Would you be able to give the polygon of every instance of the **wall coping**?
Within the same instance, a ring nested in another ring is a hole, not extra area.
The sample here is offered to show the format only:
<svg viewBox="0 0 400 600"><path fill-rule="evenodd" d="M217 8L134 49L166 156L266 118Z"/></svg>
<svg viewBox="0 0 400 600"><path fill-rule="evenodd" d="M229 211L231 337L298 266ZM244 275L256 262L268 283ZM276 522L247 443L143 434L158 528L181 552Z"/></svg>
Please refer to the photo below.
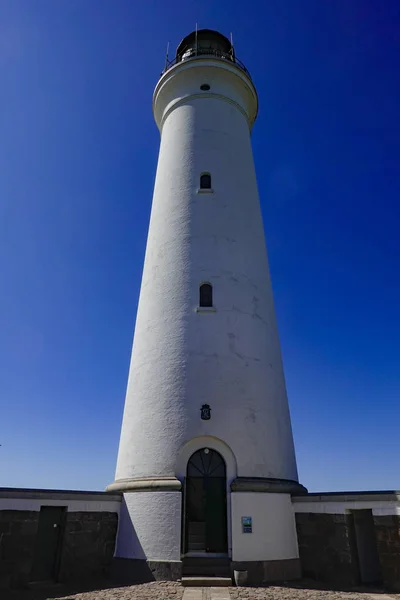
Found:
<svg viewBox="0 0 400 600"><path fill-rule="evenodd" d="M124 493L133 492L147 492L158 491L162 492L177 491L181 491L182 487L182 482L175 477L163 477L149 477L125 479L117 480L108 486L107 487L107 492L126 492Z"/></svg>
<svg viewBox="0 0 400 600"><path fill-rule="evenodd" d="M28 488L12 488L0 487L0 499L4 498L23 499L65 500L99 501L106 502L122 502L122 494L117 492L91 491L69 490L38 489Z"/></svg>
<svg viewBox="0 0 400 600"><path fill-rule="evenodd" d="M385 491L357 491L335 492L320 492L310 493L299 496L292 496L292 503L329 502L353 502L355 501L360 502L364 501L368 502L373 501L400 501L400 491L394 490L389 490Z"/></svg>
<svg viewBox="0 0 400 600"><path fill-rule="evenodd" d="M272 478L242 477L238 477L231 482L231 492L247 492L270 493L281 493L298 494L299 496L303 494L307 497L307 489L296 481Z"/></svg>

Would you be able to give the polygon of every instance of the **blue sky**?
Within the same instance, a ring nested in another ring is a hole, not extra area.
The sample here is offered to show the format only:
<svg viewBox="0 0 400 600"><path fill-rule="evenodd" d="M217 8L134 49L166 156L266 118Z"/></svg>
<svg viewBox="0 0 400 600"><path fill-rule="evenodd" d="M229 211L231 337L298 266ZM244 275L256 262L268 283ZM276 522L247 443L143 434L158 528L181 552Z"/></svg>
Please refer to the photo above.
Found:
<svg viewBox="0 0 400 600"><path fill-rule="evenodd" d="M399 450L400 384L400 238L399 234L400 144L400 5L398 1L330 0L189 1L182 3L122 0L2 0L0 7L0 444L0 486L101 489L113 480L158 149L159 135L151 114L151 95L163 65L167 40L173 49L196 25L233 33L237 55L249 69L259 92L260 110L253 141L301 482L312 491L400 488Z"/></svg>

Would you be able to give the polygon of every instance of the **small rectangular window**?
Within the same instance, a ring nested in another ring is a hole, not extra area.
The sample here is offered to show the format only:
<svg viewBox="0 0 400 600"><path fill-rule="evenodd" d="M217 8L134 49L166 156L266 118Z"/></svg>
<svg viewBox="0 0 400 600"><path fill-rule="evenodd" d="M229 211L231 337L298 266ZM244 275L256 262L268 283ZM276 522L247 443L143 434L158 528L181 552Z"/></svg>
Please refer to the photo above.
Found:
<svg viewBox="0 0 400 600"><path fill-rule="evenodd" d="M211 177L210 173L203 173L200 177L200 189L211 189Z"/></svg>
<svg viewBox="0 0 400 600"><path fill-rule="evenodd" d="M213 292L211 284L207 283L205 283L200 286L200 301L199 303L200 307L212 307L213 305Z"/></svg>

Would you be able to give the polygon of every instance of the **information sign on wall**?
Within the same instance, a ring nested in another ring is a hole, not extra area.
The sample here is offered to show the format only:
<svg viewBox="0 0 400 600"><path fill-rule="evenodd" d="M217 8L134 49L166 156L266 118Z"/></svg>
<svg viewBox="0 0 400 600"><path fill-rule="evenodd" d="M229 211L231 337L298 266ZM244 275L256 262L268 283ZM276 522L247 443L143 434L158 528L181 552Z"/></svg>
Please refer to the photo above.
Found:
<svg viewBox="0 0 400 600"><path fill-rule="evenodd" d="M252 533L252 517L245 516L247 517L242 517L242 532L245 533Z"/></svg>

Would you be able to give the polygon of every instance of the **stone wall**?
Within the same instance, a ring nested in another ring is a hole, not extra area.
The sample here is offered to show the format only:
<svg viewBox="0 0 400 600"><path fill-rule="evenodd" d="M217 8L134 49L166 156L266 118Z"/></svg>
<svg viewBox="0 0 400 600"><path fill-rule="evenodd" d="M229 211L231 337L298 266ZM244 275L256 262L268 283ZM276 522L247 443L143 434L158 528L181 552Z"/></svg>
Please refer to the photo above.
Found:
<svg viewBox="0 0 400 600"><path fill-rule="evenodd" d="M351 534L346 515L339 514L296 513L296 524L299 548L299 552L302 568L303 576L341 586L348 586L355 585L358 580L358 567L353 556Z"/></svg>
<svg viewBox="0 0 400 600"><path fill-rule="evenodd" d="M114 512L67 512L65 528L62 539L61 557L58 577L59 581L65 581L104 574L110 565L113 557L118 520L118 515ZM8 510L0 510L0 587L20 587L28 584L33 563L36 537L40 513L36 511Z"/></svg>
<svg viewBox="0 0 400 600"><path fill-rule="evenodd" d="M27 586L32 579L51 572L46 563L53 555L56 568L55 576L57 580L64 581L86 578L106 573L111 564L114 551L122 495L103 492L93 492L12 488L0 488L0 588ZM57 549L57 536L48 538L49 546L42 546L47 536L38 538L41 519L41 510L48 507L60 508L59 515L60 536ZM45 550L43 557L39 557L39 562L35 563L38 539L40 539L40 548ZM40 566L46 566L41 573Z"/></svg>
<svg viewBox="0 0 400 600"><path fill-rule="evenodd" d="M65 528L61 543L61 553L59 570L57 580L64 581L86 578L106 573L111 564L114 551L118 520L118 514L114 512L67 512ZM23 587L29 583L33 563L36 537L40 513L36 511L10 510L0 510L0 587Z"/></svg>
<svg viewBox="0 0 400 600"><path fill-rule="evenodd" d="M33 511L5 510L0 510L0 587L17 587L25 585L29 580L33 557L39 517L39 512Z"/></svg>
<svg viewBox="0 0 400 600"><path fill-rule="evenodd" d="M360 580L357 551L354 534L354 527L351 515L344 514L304 513L298 512L296 517L299 551L302 567L303 576L308 577L321 581L342 586L348 586L357 585ZM400 515L390 515L380 516L374 515L374 523L383 584L386 589L393 591L400 592Z"/></svg>
<svg viewBox="0 0 400 600"><path fill-rule="evenodd" d="M111 563L114 551L118 520L118 513L108 512L72 512L66 514L66 524L62 539L61 555L58 579L64 581L103 574L106 572ZM39 519L39 512L27 511L1 510L0 515L0 587L18 587L26 585L29 581L33 562L36 537Z"/></svg>
<svg viewBox="0 0 400 600"><path fill-rule="evenodd" d="M386 516L374 516L374 521L380 562L384 584L389 589L395 591L400 592L400 515L388 515Z"/></svg>
<svg viewBox="0 0 400 600"><path fill-rule="evenodd" d="M69 512L66 517L66 524L63 539L59 574L58 579L62 581L89 577L106 573L111 564L114 552L118 520L118 514L111 512Z"/></svg>

